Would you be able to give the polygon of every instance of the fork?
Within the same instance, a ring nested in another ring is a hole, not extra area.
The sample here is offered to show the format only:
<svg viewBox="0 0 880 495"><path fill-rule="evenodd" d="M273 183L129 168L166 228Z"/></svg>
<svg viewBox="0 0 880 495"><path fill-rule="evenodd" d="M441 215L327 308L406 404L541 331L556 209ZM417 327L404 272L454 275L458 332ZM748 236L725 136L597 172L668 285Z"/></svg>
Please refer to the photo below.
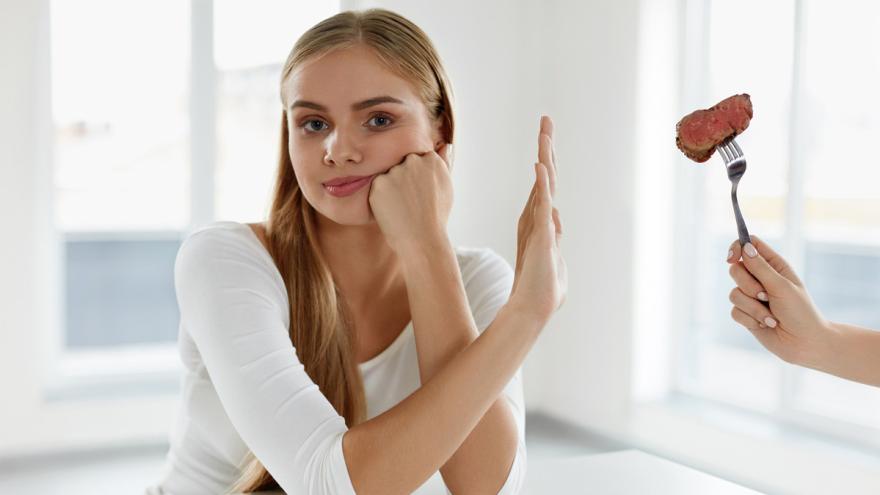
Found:
<svg viewBox="0 0 880 495"><path fill-rule="evenodd" d="M740 210L737 197L737 188L740 180L746 171L747 165L743 152L733 137L732 137L718 145L716 149L720 152L726 167L728 177L732 185L731 194L734 212L737 225L739 240L741 245L751 242L750 237Z"/></svg>

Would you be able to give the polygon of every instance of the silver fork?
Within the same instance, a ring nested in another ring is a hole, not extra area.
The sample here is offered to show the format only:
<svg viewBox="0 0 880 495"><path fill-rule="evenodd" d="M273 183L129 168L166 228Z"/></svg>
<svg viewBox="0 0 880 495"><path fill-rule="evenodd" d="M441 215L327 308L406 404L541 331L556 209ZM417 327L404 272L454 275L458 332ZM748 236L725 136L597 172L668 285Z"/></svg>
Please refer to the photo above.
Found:
<svg viewBox="0 0 880 495"><path fill-rule="evenodd" d="M739 240L742 245L751 242L750 237L740 210L737 198L737 190L738 184L748 167L742 150L732 137L718 145L716 149L719 151L723 159L727 170L727 174L732 184L731 194L734 212L737 225Z"/></svg>

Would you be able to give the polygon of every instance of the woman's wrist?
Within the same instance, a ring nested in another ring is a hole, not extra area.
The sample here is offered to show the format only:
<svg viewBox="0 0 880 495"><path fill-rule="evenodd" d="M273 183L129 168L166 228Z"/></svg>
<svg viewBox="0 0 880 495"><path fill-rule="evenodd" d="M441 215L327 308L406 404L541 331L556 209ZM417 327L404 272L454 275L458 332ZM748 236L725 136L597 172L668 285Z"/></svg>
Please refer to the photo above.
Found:
<svg viewBox="0 0 880 495"><path fill-rule="evenodd" d="M437 267L439 261L445 258L455 263L455 251L448 237L445 232L437 232L423 237L404 240L398 242L392 246L401 264L405 278L410 278L426 270L430 270Z"/></svg>
<svg viewBox="0 0 880 495"><path fill-rule="evenodd" d="M399 257L404 258L409 255L417 255L430 254L442 249L451 248L451 244L447 232L443 229L438 228L419 236L391 241L391 246Z"/></svg>
<svg viewBox="0 0 880 495"><path fill-rule="evenodd" d="M530 324L530 327L535 327L536 331L540 332L549 320L551 315L547 314L526 301L522 301L512 294L507 303L502 307L501 311L504 311L517 319Z"/></svg>
<svg viewBox="0 0 880 495"><path fill-rule="evenodd" d="M826 320L820 323L820 331L816 333L819 337L811 342L811 348L806 350L796 364L825 372L830 372L835 367L834 362L835 356L840 356L842 349L845 345L845 338L846 330L845 326L835 322Z"/></svg>
<svg viewBox="0 0 880 495"><path fill-rule="evenodd" d="M877 358L880 353L880 332L870 329L844 323L829 322L826 334L828 338L819 346L817 364L814 368L833 375L858 382L880 387L880 362Z"/></svg>

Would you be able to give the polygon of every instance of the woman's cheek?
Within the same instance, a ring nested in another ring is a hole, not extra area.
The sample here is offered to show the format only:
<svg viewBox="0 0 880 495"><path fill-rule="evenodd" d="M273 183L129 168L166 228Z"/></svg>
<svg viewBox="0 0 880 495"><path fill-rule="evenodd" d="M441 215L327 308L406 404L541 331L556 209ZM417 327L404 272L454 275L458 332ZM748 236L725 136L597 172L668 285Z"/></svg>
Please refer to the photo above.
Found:
<svg viewBox="0 0 880 495"><path fill-rule="evenodd" d="M434 149L429 139L422 133L407 129L403 132L388 132L382 139L374 141L375 146L372 150L377 156L381 156L381 161L387 163L389 168L402 162L409 153L421 153Z"/></svg>

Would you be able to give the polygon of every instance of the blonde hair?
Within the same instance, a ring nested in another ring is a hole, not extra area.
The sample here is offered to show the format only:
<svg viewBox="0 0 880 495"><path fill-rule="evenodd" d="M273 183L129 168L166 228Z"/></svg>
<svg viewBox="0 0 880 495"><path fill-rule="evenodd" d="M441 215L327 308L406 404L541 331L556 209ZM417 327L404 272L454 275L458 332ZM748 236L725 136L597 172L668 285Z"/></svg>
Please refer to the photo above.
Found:
<svg viewBox="0 0 880 495"><path fill-rule="evenodd" d="M289 134L286 111L282 109L280 151L277 175L266 230L269 251L285 283L289 299L290 317L290 338L306 371L348 426L352 427L365 419L366 402L361 375L354 357L353 338L345 307L319 248L314 209L303 196L294 173L288 147ZM452 143L454 127L451 87L438 55L427 35L413 23L398 14L382 9L372 9L359 12L342 12L315 25L301 36L288 56L281 74L281 87L293 70L304 62L334 50L359 44L370 48L392 72L411 82L434 119L441 119L441 132L446 143ZM232 491L249 492L281 488L251 451L245 461L245 466ZM283 92L281 97L285 110L287 106Z"/></svg>

